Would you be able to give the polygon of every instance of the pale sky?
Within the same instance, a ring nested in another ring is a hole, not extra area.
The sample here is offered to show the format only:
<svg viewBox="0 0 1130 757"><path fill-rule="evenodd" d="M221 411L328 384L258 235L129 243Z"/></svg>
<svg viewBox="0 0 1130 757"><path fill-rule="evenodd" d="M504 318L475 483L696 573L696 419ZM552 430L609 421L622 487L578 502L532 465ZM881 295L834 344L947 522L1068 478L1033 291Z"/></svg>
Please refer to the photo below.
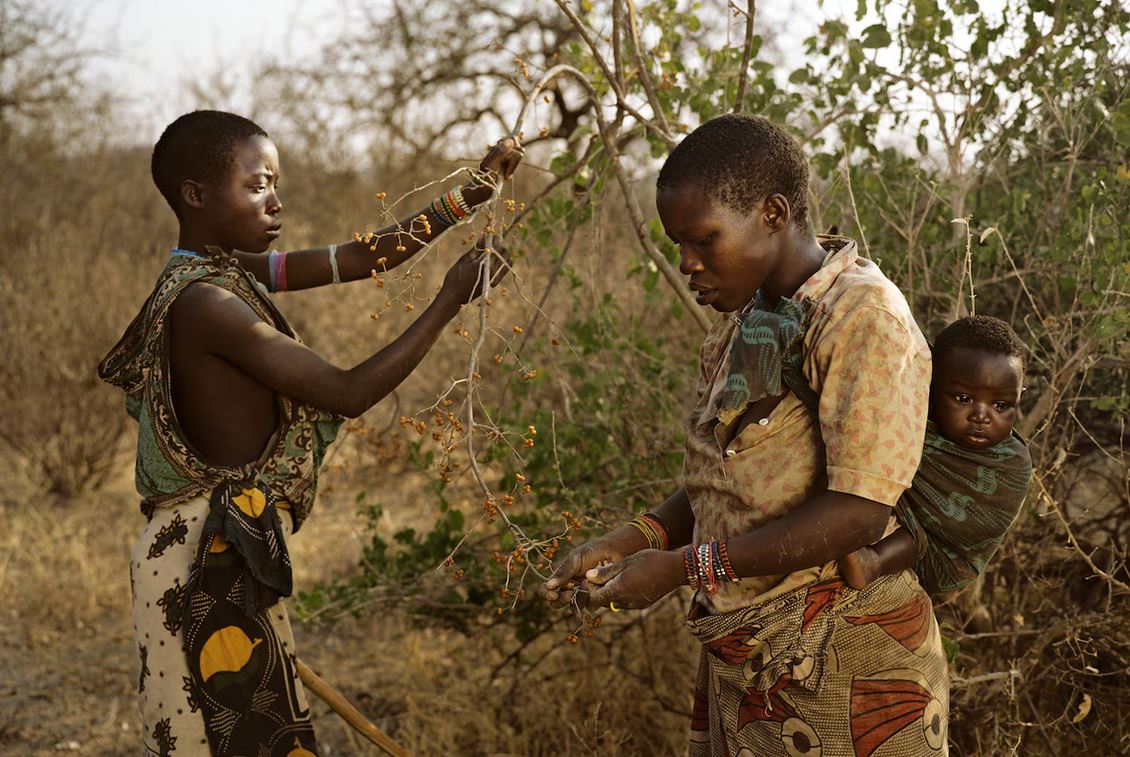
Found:
<svg viewBox="0 0 1130 757"><path fill-rule="evenodd" d="M228 80L240 84L247 69L269 57L297 60L310 58L346 24L351 9L359 5L386 6L388 0L41 0L46 5L66 9L82 28L85 46L102 51L92 66L113 89L126 98L133 123L138 124L137 140L147 143L156 139L164 125L185 111L198 106L187 94L188 82L205 81L219 68L229 71ZM785 4L758 9L759 26L788 29L790 39L801 39L799 24L809 34L823 14L852 14L856 0L824 0L823 11L800 0L807 12L799 15ZM246 103L238 100L222 105L236 111L247 111ZM705 0L705 5L714 2L725 8L725 0ZM740 21L735 21L734 33L740 35ZM525 0L548 3L552 0Z"/></svg>
<svg viewBox="0 0 1130 757"><path fill-rule="evenodd" d="M187 95L188 82L207 81L214 71L227 68L236 83L266 58L302 59L311 57L341 24L346 4L340 0L115 0L46 0L71 11L84 33L85 45L102 51L93 66L129 104L129 109L145 133L136 135L141 142L154 142L164 125L195 105Z"/></svg>
<svg viewBox="0 0 1130 757"><path fill-rule="evenodd" d="M328 41L350 25L346 22L359 6L386 6L389 0L37 0L46 6L66 10L82 31L83 46L100 51L92 67L98 77L125 99L135 131L124 138L151 145L165 125L183 112L201 106L189 96L188 83L213 81L216 71L225 71L224 80L237 86L234 96L211 104L240 113L251 109L245 93L250 74L270 59L308 61ZM761 3L757 11L759 32L766 36L776 33L774 43L795 45L796 50L781 49L786 58L800 59L800 42L826 18L842 18L857 28L873 21L853 22L857 0L797 0L778 4ZM740 37L742 20L734 20L728 35L736 45ZM982 5L998 12L1005 0L983 0ZM726 8L725 0L703 0L704 4ZM523 0L548 4L552 0ZM893 48L880 53L895 56ZM418 2L442 2L446 0L414 0Z"/></svg>

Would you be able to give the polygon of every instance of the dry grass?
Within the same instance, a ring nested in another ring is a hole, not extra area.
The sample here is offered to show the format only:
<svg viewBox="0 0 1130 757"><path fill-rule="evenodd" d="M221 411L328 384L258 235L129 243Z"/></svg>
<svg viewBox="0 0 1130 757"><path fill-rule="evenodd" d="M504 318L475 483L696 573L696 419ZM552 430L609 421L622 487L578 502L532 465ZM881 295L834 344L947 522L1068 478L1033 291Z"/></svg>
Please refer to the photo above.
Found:
<svg viewBox="0 0 1130 757"><path fill-rule="evenodd" d="M517 644L503 625L467 635L428 627L426 620L392 608L330 626L295 623L302 657L386 730L416 754L651 754L678 751L688 712L695 648L681 628L679 603L670 603L652 612L598 629L597 637L572 647L551 633L526 648L518 662L504 663ZM83 754L123 754L137 751L139 721L133 697L136 660L130 632L127 557L142 523L131 484L129 461L120 458L113 477L101 491L64 502L39 501L26 478L9 482L9 495L0 508L0 606L4 607L0 629L0 750L5 754L52 754L74 741ZM339 480L341 499L329 494L291 546L299 589L346 573L356 562L360 536L344 483ZM376 754L320 702L313 703L321 743L325 754ZM422 483L411 476L397 476L392 496L410 500ZM411 513L392 513L389 529L411 521Z"/></svg>
<svg viewBox="0 0 1130 757"><path fill-rule="evenodd" d="M139 724L133 697L136 658L130 635L127 556L142 523L132 485L131 425L117 447L123 417L120 394L93 381L93 363L109 348L145 296L173 238L169 215L144 179L144 162L137 155L103 178L107 189L69 219L32 216L0 228L2 244L27 254L0 257L0 350L5 354L0 428L8 437L0 509L0 753L49 754L74 742L83 754L135 753ZM683 751L696 647L683 628L678 602L602 625L595 638L571 647L555 629L521 649L508 626L482 625L465 634L441 628L406 600L331 625L295 623L302 657L396 738L419 754L669 754ZM978 597L971 592L938 613L958 645L951 729L954 755L1057 754L1086 749L1106 754L1129 739L1130 607L1113 583L1096 578L1082 553L1106 571L1124 564L1127 537L1125 461L1073 458L1052 484L1084 549L1065 549L1064 531L1046 503L1036 503L992 565ZM299 590L355 572L367 534L354 509L358 491L379 495L385 513L379 529L386 538L401 527L429 528L436 514L427 489L434 477L407 469L407 440L395 420L429 406L448 379L465 373L469 346L452 325L409 382L364 418L376 435L353 435L332 452L317 510L292 545ZM336 363L350 366L398 334L414 315L393 306L376 322L368 318L387 295L366 283L279 298L305 340ZM289 207L307 220L288 226L288 248L343 238L377 221L371 193L406 188L319 176L291 170ZM570 263L584 283L579 308L611 292L628 312L643 311L642 294L620 274L633 249L624 240L623 218L600 218L571 252ZM313 704L325 754L373 754L322 705ZM422 269L421 295L433 291L462 240L442 243ZM533 323L531 308L516 295L491 308L497 323ZM551 275L552 265L543 259L518 268L535 296ZM509 365L484 375L494 387L511 378ZM549 311L563 314L566 300L550 300ZM975 626L978 606L991 615Z"/></svg>

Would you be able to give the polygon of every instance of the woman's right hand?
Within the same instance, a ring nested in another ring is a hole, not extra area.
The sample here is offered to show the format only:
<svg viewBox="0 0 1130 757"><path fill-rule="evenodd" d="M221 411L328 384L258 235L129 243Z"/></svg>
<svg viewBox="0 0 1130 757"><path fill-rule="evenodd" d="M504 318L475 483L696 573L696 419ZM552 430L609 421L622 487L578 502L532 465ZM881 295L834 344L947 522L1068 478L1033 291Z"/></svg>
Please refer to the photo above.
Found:
<svg viewBox="0 0 1130 757"><path fill-rule="evenodd" d="M451 267L445 276L441 292L445 292L457 299L460 304L468 303L480 296L484 288L482 264L486 256L490 254L491 286L496 286L510 269L511 258L508 252L495 241L492 249L488 251L481 238L477 245L463 254Z"/></svg>
<svg viewBox="0 0 1130 757"><path fill-rule="evenodd" d="M576 548L566 556L563 562L543 586L544 596L554 606L564 606L572 602L575 594L581 589L586 573L591 569L607 563L616 563L628 556L648 547L648 541L638 529L630 525L625 525Z"/></svg>

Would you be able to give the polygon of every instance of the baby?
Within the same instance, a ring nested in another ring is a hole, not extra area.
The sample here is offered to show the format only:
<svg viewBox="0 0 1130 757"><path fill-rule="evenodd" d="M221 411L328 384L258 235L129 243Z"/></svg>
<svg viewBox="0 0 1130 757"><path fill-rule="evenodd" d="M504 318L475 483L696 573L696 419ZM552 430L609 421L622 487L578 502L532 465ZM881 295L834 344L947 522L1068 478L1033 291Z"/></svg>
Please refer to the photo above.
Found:
<svg viewBox="0 0 1130 757"><path fill-rule="evenodd" d="M975 316L954 321L939 334L934 345L930 408L922 460L911 486L898 501L896 516L901 528L874 544L854 551L840 560L841 570L849 586L860 590L879 577L913 567L925 589L932 594L954 591L976 578L994 554L1022 504L1032 475L1031 459L1024 442L1013 432L1025 369L1023 344L1006 323L993 317Z"/></svg>

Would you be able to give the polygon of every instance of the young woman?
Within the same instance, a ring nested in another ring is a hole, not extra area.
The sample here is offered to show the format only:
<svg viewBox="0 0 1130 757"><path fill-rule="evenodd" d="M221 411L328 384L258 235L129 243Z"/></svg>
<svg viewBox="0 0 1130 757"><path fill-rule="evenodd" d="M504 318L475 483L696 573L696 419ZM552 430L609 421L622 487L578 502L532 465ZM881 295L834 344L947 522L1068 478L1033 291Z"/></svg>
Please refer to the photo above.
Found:
<svg viewBox="0 0 1130 757"><path fill-rule="evenodd" d="M514 139L503 140L483 159L479 180L447 192L426 208L377 234L377 238L291 253L267 252L282 230L279 152L264 130L244 117L216 111L198 111L182 116L167 127L152 152L152 178L179 219L179 240L142 311L99 367L101 377L127 392L127 409L139 423L136 481L148 523L137 542L130 563L135 638L139 657L138 694L142 712L146 754L311 754L317 749L305 697L295 669L293 636L281 598L291 594L291 566L285 543L313 506L319 465L344 416L357 416L379 401L411 373L458 310L481 292L480 250L470 250L451 267L437 296L405 332L353 368L335 367L300 342L266 292L301 289L369 277L371 269L395 268L492 194L491 183L513 172L522 154ZM501 257L493 271L505 271Z"/></svg>
<svg viewBox="0 0 1130 757"><path fill-rule="evenodd" d="M724 314L703 342L696 403L688 420L683 486L652 512L574 550L544 587L551 602L576 601L622 609L645 607L688 582L697 589L688 625L702 645L691 733L690 755L945 754L948 700L946 663L930 601L911 571L880 578L860 592L843 583L835 559L882 537L891 525L892 508L914 477L922 451L930 380L930 352L899 290L847 239L814 237L807 218L807 163L790 135L763 118L733 114L704 123L671 152L658 178L657 207L667 235L681 247L681 268L700 302ZM806 382L792 387L782 366L799 365ZM818 414L799 396L811 392L818 398ZM751 349L731 350L735 339Z"/></svg>

